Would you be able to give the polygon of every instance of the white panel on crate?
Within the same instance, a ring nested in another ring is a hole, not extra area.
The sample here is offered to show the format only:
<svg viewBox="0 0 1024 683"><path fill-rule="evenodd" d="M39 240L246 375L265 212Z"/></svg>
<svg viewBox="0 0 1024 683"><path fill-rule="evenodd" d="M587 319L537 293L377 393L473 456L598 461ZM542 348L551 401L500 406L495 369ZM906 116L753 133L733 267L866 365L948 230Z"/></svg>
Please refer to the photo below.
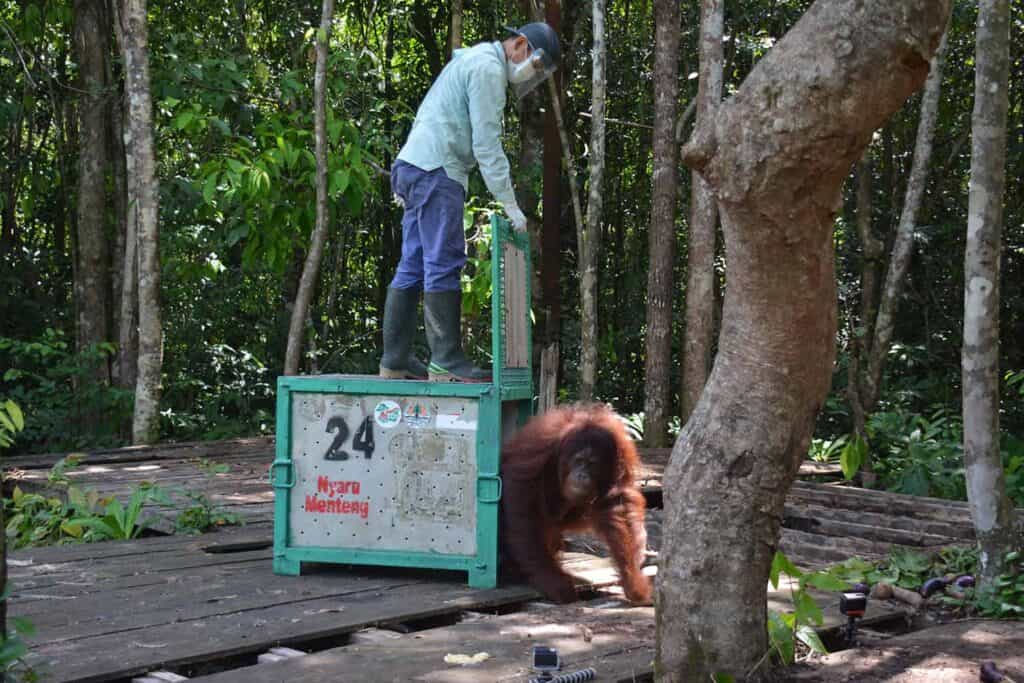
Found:
<svg viewBox="0 0 1024 683"><path fill-rule="evenodd" d="M461 555L476 554L476 449L478 406L476 399L307 393L292 394L291 456L294 466L295 485L290 496L289 532L291 546L427 552Z"/></svg>

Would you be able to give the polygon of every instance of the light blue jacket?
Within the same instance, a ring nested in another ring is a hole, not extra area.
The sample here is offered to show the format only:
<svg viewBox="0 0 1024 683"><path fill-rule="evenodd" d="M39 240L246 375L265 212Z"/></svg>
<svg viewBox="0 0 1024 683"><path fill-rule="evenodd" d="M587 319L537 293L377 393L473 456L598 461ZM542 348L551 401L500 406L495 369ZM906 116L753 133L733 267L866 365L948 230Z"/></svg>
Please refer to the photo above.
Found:
<svg viewBox="0 0 1024 683"><path fill-rule="evenodd" d="M419 107L411 132L397 157L428 172L442 166L447 175L468 190L468 176L477 164L487 187L496 200L506 207L516 205L510 174L509 164L501 145L503 114L506 101L507 65L501 42L490 42L455 50L451 61L447 64L430 89Z"/></svg>

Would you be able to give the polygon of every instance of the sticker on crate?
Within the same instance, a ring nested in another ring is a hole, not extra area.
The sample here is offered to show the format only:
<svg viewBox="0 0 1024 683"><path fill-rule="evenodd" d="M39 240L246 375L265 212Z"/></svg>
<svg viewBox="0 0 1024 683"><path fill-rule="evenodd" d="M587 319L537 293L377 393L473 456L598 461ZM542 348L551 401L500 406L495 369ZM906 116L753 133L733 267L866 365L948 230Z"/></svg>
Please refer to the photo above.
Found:
<svg viewBox="0 0 1024 683"><path fill-rule="evenodd" d="M426 402L414 399L407 399L403 414L404 421L409 427L422 428L428 426L430 422L431 416L430 408Z"/></svg>
<svg viewBox="0 0 1024 683"><path fill-rule="evenodd" d="M374 411L374 419L377 425L385 429L390 429L398 426L402 417L402 410L400 405L396 402L392 400L383 400L376 404Z"/></svg>

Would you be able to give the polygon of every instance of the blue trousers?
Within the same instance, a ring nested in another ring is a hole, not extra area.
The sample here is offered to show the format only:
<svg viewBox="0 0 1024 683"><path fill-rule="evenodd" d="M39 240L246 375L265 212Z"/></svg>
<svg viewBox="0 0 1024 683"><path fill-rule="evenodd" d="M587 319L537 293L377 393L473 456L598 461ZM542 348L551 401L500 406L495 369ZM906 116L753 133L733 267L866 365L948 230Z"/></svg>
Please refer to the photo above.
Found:
<svg viewBox="0 0 1024 683"><path fill-rule="evenodd" d="M421 288L426 292L459 291L461 271L466 261L466 251L463 215L465 192L461 184L449 178L442 168L426 171L398 159L391 168L391 188L404 202L401 260L390 286L397 289Z"/></svg>

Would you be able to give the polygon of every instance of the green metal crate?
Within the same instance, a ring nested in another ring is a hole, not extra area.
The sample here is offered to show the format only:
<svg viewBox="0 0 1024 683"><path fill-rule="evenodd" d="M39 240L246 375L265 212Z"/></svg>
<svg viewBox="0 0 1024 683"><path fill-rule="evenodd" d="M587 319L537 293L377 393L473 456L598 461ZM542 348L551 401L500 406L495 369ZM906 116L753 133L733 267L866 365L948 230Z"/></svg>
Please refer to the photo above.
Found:
<svg viewBox="0 0 1024 683"><path fill-rule="evenodd" d="M275 494L273 570L279 574L298 575L303 561L466 570L471 587L494 587L497 580L500 446L504 436L530 417L533 404L530 320L530 265L528 236L514 233L505 219L492 217L493 240L492 271L493 382L488 384L439 383L387 380L372 376L338 375L281 377L278 381L276 454L270 474Z"/></svg>

